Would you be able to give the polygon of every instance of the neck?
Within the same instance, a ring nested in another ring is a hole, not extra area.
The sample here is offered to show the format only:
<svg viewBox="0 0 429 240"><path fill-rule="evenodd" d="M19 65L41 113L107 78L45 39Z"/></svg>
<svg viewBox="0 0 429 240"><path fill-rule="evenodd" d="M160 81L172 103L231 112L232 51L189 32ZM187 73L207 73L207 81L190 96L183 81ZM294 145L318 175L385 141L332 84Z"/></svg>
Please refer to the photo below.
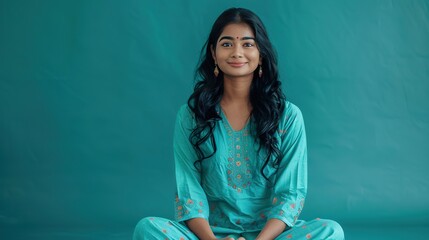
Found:
<svg viewBox="0 0 429 240"><path fill-rule="evenodd" d="M224 91L222 99L222 103L227 105L231 104L236 105L240 105L244 104L246 105L250 104L250 88L252 80L253 79L245 78L235 78L233 79L226 77L224 79Z"/></svg>

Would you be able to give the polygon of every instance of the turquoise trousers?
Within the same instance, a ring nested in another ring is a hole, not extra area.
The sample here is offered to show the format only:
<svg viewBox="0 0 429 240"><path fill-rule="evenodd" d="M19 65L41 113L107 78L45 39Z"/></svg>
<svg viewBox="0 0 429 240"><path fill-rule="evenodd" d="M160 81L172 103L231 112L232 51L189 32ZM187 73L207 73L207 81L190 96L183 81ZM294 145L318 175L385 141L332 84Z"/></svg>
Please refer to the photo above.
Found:
<svg viewBox="0 0 429 240"><path fill-rule="evenodd" d="M133 236L133 240L161 240L165 239L180 240L198 240L197 236L193 234L185 224L158 217L146 217L140 221L137 225ZM274 240L285 239L297 239L301 240L312 239L323 240L327 239L332 240L344 240L344 233L341 226L336 222L332 220L322 219L319 218L309 221L298 220L292 228L288 228ZM248 233L235 234L223 233L215 233L216 237L221 238L229 236L235 239L239 237L243 237L247 240L254 240L260 232L250 232Z"/></svg>

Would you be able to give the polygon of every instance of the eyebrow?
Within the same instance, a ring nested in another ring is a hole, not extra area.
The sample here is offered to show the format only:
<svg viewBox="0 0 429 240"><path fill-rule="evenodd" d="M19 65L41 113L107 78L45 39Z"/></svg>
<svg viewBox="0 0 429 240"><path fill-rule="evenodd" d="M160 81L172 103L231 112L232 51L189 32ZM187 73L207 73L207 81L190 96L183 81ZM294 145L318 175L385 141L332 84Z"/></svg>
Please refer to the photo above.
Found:
<svg viewBox="0 0 429 240"><path fill-rule="evenodd" d="M235 39L231 36L224 36L220 38L218 42L219 42L224 39L233 40ZM241 40L250 40L248 39L252 40L256 40L255 39L254 37L244 36L246 37L242 37Z"/></svg>

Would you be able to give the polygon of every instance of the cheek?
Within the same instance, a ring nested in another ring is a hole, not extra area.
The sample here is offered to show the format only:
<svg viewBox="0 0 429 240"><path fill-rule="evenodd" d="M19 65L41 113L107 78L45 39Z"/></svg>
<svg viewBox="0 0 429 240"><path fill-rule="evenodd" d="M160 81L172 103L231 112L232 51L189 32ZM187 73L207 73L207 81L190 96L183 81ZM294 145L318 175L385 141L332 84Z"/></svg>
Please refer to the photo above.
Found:
<svg viewBox="0 0 429 240"><path fill-rule="evenodd" d="M249 56L250 58L251 56L252 60L257 60L259 63L260 56L259 51L253 51L255 52L251 52Z"/></svg>
<svg viewBox="0 0 429 240"><path fill-rule="evenodd" d="M226 51L219 49L217 50L216 51L216 56L218 59L222 59L228 57L228 53Z"/></svg>

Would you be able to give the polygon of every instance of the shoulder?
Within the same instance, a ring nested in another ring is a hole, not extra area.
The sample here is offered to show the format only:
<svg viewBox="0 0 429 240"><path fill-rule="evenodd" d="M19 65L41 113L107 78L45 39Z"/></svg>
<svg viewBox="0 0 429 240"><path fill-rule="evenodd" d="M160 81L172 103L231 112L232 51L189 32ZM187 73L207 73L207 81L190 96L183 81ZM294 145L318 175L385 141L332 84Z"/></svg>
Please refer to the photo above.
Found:
<svg viewBox="0 0 429 240"><path fill-rule="evenodd" d="M184 104L180 106L178 111L177 115L183 117L190 117L192 112L188 105L186 104Z"/></svg>
<svg viewBox="0 0 429 240"><path fill-rule="evenodd" d="M302 113L298 106L288 101L285 101L285 107L283 113L282 113L279 126L284 129L288 128L292 125L303 125L303 118Z"/></svg>
<svg viewBox="0 0 429 240"><path fill-rule="evenodd" d="M285 107L282 116L282 120L286 120L292 118L302 118L302 113L298 106L288 101L285 101Z"/></svg>
<svg viewBox="0 0 429 240"><path fill-rule="evenodd" d="M182 104L184 105L181 105L177 113L176 120L176 124L179 123L182 125L184 125L190 127L194 124L194 115L192 111L187 104Z"/></svg>

